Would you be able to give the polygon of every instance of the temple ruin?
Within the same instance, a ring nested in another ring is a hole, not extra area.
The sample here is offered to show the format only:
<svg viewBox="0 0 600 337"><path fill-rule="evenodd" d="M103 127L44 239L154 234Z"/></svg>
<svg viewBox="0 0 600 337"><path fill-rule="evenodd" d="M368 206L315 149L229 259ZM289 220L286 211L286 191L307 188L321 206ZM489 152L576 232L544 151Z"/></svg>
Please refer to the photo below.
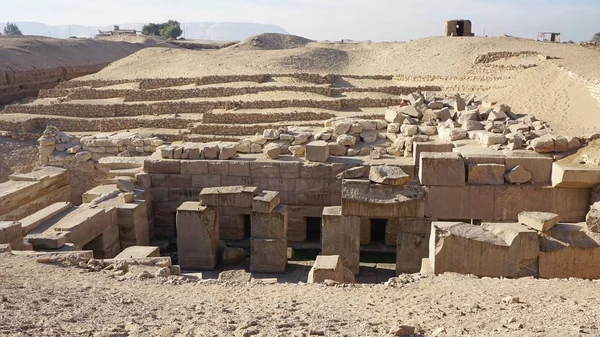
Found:
<svg viewBox="0 0 600 337"><path fill-rule="evenodd" d="M298 73L155 79L67 81L52 89L40 91L39 99L27 104L7 105L1 116L0 129L11 131L14 137L38 138L41 170L15 175L0 185L1 244L10 244L12 250L61 251L92 250L94 258L158 258L155 243L171 255L183 270L212 270L221 264L224 245L244 248L250 255L250 273L285 273L290 248L316 247L321 253L309 277L313 281L336 278L343 282L360 274L362 253L377 251L395 255L397 273L417 273L423 268L437 273L454 272L484 276L559 278L569 277L600 278L600 216L598 202L599 166L579 161L589 149L598 148L598 140L556 135L544 121L514 111L508 104L465 95L447 95L435 86L335 87L340 80L370 79L390 83L392 75L357 76ZM235 95L273 91L310 93L311 98L243 101ZM304 86L277 84L283 78L301 80ZM470 35L470 22L465 21L460 35ZM133 130L141 127L158 129L150 134ZM372 113L352 112L351 107L360 107ZM168 263L174 274L180 269Z"/></svg>

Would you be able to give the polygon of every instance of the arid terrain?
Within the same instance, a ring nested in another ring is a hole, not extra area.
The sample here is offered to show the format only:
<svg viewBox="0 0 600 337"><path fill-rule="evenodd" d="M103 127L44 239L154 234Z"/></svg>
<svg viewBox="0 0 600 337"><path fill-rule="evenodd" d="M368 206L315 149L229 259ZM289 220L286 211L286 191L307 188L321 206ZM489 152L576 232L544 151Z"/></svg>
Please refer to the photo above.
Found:
<svg viewBox="0 0 600 337"><path fill-rule="evenodd" d="M423 336L600 336L598 281L572 280L499 279L479 278L453 274L422 278L414 275L404 275L399 278L407 283L387 287L382 284L372 284L335 287L289 283L272 284L238 283L180 278L141 280L135 278L121 282L104 272L86 273L79 269L40 264L29 258L4 255L0 256L0 333L4 336L391 336L402 325L414 326ZM518 297L518 303L505 303L505 297Z"/></svg>

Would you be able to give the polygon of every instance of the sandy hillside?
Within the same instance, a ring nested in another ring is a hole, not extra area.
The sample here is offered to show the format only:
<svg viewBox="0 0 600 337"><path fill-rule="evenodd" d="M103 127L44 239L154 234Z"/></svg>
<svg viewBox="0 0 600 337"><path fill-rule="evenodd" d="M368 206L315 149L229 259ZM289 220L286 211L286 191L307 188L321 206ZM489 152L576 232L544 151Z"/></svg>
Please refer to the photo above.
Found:
<svg viewBox="0 0 600 337"><path fill-rule="evenodd" d="M92 65L108 63L131 54L143 48L144 44L86 39L57 39L35 36L24 36L20 37L10 36L0 36L0 71L12 71L35 70L46 68L54 68L62 66L69 67Z"/></svg>
<svg viewBox="0 0 600 337"><path fill-rule="evenodd" d="M598 281L570 280L499 279L477 278L453 274L421 279L412 275L404 275L395 287L380 285L357 285L343 288L287 283L270 285L191 280L187 282L176 278L140 280L136 277L123 281L108 277L107 272L85 273L80 269L39 264L30 259L3 254L0 258L0 333L4 336L305 336L392 336L400 325L416 326L420 336L600 336ZM506 304L503 299L510 296L520 298L518 303Z"/></svg>
<svg viewBox="0 0 600 337"><path fill-rule="evenodd" d="M324 43L314 42L298 37L283 39L279 37L269 39L265 36L252 38L230 47L219 50L195 51L164 48L149 48L114 63L100 72L84 77L88 79L105 79L171 77L191 77L208 75L307 72L347 74L391 74L400 76L396 81L398 85L433 84L447 87L450 94L454 88L476 87L477 94L511 105L516 112L531 114L550 123L557 132L572 135L587 135L600 130L600 55L598 50L576 45L545 43L516 38L466 38L432 37L405 43ZM475 62L476 56L493 52L533 52L533 54L507 58L483 64ZM539 59L536 53L551 57L543 60Z"/></svg>

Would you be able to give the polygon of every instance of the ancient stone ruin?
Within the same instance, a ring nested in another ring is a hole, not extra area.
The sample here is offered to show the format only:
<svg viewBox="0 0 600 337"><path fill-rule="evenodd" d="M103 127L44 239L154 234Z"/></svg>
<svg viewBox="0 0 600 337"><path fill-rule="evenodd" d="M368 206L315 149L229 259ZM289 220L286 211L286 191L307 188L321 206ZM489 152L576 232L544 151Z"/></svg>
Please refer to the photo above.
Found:
<svg viewBox="0 0 600 337"><path fill-rule="evenodd" d="M434 86L335 87L334 83L347 75L281 74L192 78L142 79L133 83L125 81L67 81L55 89L43 90L36 102L6 106L0 126L20 138L38 138L41 170L15 175L0 185L0 244L9 244L12 251L29 250L50 252L91 251L95 259L160 261L159 252L177 259L177 265L164 262L169 274L185 270L211 270L243 259L248 253L250 273L286 274L291 246L299 251L309 246L320 251L307 282L353 282L361 272L361 256L374 251L395 254L396 273L454 272L484 276L559 278L569 277L600 278L600 208L598 192L600 169L590 153L599 146L596 137L580 138L557 135L546 122L513 110L506 102L496 102L472 95L447 95ZM306 92L321 98L237 101L230 96L273 90ZM305 86L264 84L268 79L286 77L303 80ZM255 81L255 86L208 86L204 85ZM374 75L361 77L390 82L390 75ZM470 35L470 22L464 20L461 35ZM152 134L134 130L138 128L157 128ZM367 109L370 113L353 111L351 107Z"/></svg>

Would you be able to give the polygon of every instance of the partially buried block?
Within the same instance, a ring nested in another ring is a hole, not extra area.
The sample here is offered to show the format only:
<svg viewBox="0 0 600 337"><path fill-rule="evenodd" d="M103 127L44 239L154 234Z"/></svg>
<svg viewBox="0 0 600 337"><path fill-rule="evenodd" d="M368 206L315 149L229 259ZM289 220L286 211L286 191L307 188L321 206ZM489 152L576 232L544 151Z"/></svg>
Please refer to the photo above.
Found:
<svg viewBox="0 0 600 337"><path fill-rule="evenodd" d="M210 206L204 206L197 202L184 202L177 210L176 220L177 234L178 258L180 266L185 269L213 269L217 266L219 241L218 214L217 208Z"/></svg>

